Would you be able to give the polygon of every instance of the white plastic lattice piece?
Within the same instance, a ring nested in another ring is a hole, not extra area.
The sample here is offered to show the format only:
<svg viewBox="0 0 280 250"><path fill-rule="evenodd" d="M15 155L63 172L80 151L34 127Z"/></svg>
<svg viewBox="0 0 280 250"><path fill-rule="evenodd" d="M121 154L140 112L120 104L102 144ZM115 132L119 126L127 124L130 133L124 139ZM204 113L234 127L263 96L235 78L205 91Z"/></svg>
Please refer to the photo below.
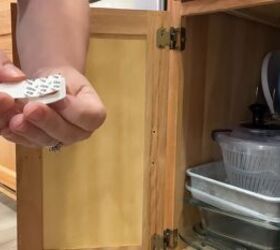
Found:
<svg viewBox="0 0 280 250"><path fill-rule="evenodd" d="M30 79L16 83L0 83L0 92L3 92L9 95L15 99L27 99L31 101L35 101L47 104L53 103L57 101L62 100L66 95L66 82L64 77L60 74L49 75L51 76L34 79Z"/></svg>

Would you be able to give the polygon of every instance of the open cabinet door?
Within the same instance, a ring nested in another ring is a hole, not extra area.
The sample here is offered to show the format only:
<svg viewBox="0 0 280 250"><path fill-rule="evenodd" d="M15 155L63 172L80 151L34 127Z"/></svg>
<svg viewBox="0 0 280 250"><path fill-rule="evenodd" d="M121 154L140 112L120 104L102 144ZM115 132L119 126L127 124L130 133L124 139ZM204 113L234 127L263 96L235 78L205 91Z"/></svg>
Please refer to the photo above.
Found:
<svg viewBox="0 0 280 250"><path fill-rule="evenodd" d="M17 148L18 228L18 250L99 249L150 249L152 236L156 233L160 206L162 180L165 161L168 78L168 68L169 50L158 49L156 45L156 31L167 22L167 14L161 12L91 9L91 33L86 74L103 100L108 114L105 124L88 140L63 149L58 153L52 153L45 150L31 150L20 147Z"/></svg>

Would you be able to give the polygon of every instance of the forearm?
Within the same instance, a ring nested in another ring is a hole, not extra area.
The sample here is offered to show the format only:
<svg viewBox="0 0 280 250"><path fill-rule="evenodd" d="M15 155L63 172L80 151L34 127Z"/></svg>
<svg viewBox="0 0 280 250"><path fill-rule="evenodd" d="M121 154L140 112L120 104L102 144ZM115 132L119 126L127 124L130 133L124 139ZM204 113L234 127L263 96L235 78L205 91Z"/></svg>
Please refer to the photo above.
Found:
<svg viewBox="0 0 280 250"><path fill-rule="evenodd" d="M21 0L19 3L19 14L17 30L17 41L21 65L23 70L30 76L42 68L50 68L65 66L74 66L78 71L83 71L86 56L89 30L89 12L88 1L84 0Z"/></svg>

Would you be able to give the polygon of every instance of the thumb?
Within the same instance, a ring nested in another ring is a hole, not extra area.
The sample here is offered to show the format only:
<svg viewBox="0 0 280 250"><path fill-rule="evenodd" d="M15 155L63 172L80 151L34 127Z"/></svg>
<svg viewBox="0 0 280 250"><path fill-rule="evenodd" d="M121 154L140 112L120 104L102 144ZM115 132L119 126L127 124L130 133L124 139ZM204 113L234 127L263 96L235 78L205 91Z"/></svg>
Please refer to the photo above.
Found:
<svg viewBox="0 0 280 250"><path fill-rule="evenodd" d="M0 82L13 82L22 80L26 78L25 74L19 69L14 65L13 65L5 54L1 51L0 52Z"/></svg>
<svg viewBox="0 0 280 250"><path fill-rule="evenodd" d="M26 78L25 74L19 69L11 63L8 63L1 66L0 67L0 82L14 82L22 80Z"/></svg>

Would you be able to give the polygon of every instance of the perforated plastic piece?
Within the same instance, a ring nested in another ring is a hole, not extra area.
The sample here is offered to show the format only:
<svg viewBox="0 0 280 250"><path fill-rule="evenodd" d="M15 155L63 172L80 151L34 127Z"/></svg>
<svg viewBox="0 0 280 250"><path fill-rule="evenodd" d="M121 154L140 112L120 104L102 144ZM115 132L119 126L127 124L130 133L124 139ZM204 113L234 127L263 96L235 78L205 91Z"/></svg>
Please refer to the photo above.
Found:
<svg viewBox="0 0 280 250"><path fill-rule="evenodd" d="M0 83L0 92L3 92L11 96L15 99L27 99L31 101L35 101L44 103L49 104L63 99L66 95L66 85L65 78L60 74L49 75L51 76L34 79L28 79L24 81L16 83Z"/></svg>

